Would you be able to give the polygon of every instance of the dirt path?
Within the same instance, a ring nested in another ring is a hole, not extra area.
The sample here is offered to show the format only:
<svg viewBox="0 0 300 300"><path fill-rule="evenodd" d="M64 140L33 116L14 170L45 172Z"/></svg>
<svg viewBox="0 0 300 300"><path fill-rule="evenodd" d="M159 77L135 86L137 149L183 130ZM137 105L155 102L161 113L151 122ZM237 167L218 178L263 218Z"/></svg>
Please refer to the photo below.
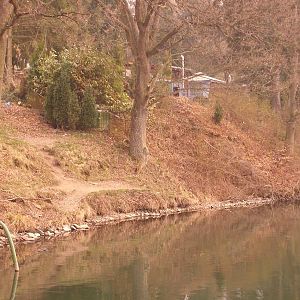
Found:
<svg viewBox="0 0 300 300"><path fill-rule="evenodd" d="M63 141L63 134L56 137L49 136L37 137L33 137L25 135L21 138L36 148L44 159L45 163L51 170L57 184L55 189L64 193L65 194L64 201L54 202L54 205L60 210L70 213L76 211L79 207L82 199L86 198L90 193L107 191L130 190L138 190L141 189L130 184L123 181L111 181L89 182L72 177L68 174L60 167L57 165L55 157L52 156L44 149L53 147L56 142Z"/></svg>
<svg viewBox="0 0 300 300"><path fill-rule="evenodd" d="M64 142L69 135L69 134L53 128L46 124L42 116L37 111L13 105L8 109L1 107L1 112L7 123L17 132L20 139L35 147L51 171L57 183L54 187L57 190L62 192L66 195L63 200L56 203L53 200L53 203L58 209L68 213L76 211L79 207L82 199L86 198L87 195L94 192L128 190L139 190L141 189L123 181L112 181L90 182L78 179L67 173L58 165L55 157L50 155L45 149L50 149L58 142Z"/></svg>

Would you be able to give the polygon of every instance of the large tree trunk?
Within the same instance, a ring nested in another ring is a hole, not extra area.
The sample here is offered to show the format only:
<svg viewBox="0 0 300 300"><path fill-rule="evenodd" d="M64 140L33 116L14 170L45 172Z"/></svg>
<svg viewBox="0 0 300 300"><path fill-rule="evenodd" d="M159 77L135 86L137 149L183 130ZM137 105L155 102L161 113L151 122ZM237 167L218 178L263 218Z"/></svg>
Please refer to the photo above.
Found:
<svg viewBox="0 0 300 300"><path fill-rule="evenodd" d="M294 43L293 48L291 54L291 70L289 92L289 115L287 124L286 135L286 146L288 155L293 155L295 150L295 146L296 126L299 116L299 101L297 98L297 94L299 82L299 73L298 75L299 67L299 59L298 38L298 34L299 30L298 25L299 25L298 6L295 1L295 8L294 29Z"/></svg>
<svg viewBox="0 0 300 300"><path fill-rule="evenodd" d="M5 34L1 37L0 38L0 99L1 101L4 85L4 81L5 63L6 51L7 47L7 43L6 34Z"/></svg>
<svg viewBox="0 0 300 300"><path fill-rule="evenodd" d="M134 103L132 113L130 139L130 153L133 158L139 161L147 161L147 153L148 155L146 130L147 124L147 107L153 85L156 78L151 78L150 61L150 57L160 53L174 36L184 26L182 21L176 22L176 26L170 26L172 29L158 39L159 35L159 25L162 18L161 11L164 8L168 9L172 7L171 11L174 16L174 20L180 19L177 6L176 1L154 1L140 0L132 1L121 0L115 1L121 11L118 23L126 26L122 26L126 33L127 41L132 51L135 61L136 75L135 80Z"/></svg>
<svg viewBox="0 0 300 300"><path fill-rule="evenodd" d="M287 154L289 155L293 155L295 151L295 145L296 127L296 119L294 118L295 119L290 119L287 124L286 133L286 142Z"/></svg>
<svg viewBox="0 0 300 300"><path fill-rule="evenodd" d="M5 61L7 45L7 30L1 35L0 36L0 99L1 99L4 86L4 79L5 65ZM0 29L6 28L5 27L6 22L9 17L10 6L8 0L0 0Z"/></svg>
<svg viewBox="0 0 300 300"><path fill-rule="evenodd" d="M9 28L7 34L7 42L6 61L6 75L5 80L6 84L10 87L13 86L13 74L12 53L12 28Z"/></svg>
<svg viewBox="0 0 300 300"><path fill-rule="evenodd" d="M289 89L289 118L287 123L286 134L286 145L287 151L289 155L294 155L295 145L296 126L299 115L298 108L299 103L296 98L298 87L299 82L298 75L299 57L299 53L295 50L293 55L292 64L292 68L291 81Z"/></svg>
<svg viewBox="0 0 300 300"><path fill-rule="evenodd" d="M150 63L149 58L146 51L146 40L141 32L139 40L138 51L136 59L136 77L135 88L134 103L132 111L131 125L130 140L130 153L133 158L139 161L145 160L148 152L147 145L146 128L147 130L147 106L149 98L149 87L151 75L150 70Z"/></svg>
<svg viewBox="0 0 300 300"><path fill-rule="evenodd" d="M132 112L131 120L130 153L133 158L139 161L141 161L145 159L145 157L147 149L147 139L146 135L147 119L147 107L143 104L138 103L140 102L134 101Z"/></svg>
<svg viewBox="0 0 300 300"><path fill-rule="evenodd" d="M271 102L273 110L278 113L280 112L282 108L281 102L281 98L280 79L280 70L278 67L274 73L273 84L272 102Z"/></svg>

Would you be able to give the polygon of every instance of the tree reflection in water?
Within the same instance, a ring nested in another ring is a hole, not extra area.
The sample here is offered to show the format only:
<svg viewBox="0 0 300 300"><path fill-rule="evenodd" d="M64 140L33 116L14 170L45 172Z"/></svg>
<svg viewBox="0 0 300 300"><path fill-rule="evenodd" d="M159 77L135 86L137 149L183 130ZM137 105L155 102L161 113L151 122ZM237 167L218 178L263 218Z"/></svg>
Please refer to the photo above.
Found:
<svg viewBox="0 0 300 300"><path fill-rule="evenodd" d="M178 216L155 221L126 223L121 225L104 227L97 230L75 235L65 241L46 242L41 245L22 246L18 249L22 266L18 291L16 298L24 300L79 300L83 299L96 300L155 300L265 299L279 300L284 299L300 299L300 237L298 233L300 229L300 210L296 208L277 208L271 209L247 210ZM8 283L11 279L5 270L10 265L3 255L0 260L4 269L0 278L1 300L9 299ZM39 248L48 249L38 253Z"/></svg>

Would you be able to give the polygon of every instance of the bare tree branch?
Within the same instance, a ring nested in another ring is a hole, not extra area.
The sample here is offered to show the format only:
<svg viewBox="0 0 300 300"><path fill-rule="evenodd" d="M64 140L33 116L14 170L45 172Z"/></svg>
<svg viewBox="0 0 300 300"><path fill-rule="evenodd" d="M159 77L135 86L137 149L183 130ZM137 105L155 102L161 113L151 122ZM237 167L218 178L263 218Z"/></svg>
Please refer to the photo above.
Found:
<svg viewBox="0 0 300 300"><path fill-rule="evenodd" d="M179 32L182 27L183 29L183 24L180 24L180 25L176 27L171 31L164 36L160 41L147 52L148 56L150 57L159 53L163 48L165 44Z"/></svg>

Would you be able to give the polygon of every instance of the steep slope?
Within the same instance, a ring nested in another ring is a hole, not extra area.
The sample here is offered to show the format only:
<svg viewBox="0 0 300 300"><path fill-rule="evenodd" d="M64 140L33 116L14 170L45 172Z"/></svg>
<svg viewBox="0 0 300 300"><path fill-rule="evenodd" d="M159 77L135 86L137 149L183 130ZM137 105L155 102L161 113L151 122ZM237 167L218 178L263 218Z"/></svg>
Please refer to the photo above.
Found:
<svg viewBox="0 0 300 300"><path fill-rule="evenodd" d="M231 199L238 200L254 197L264 197L292 195L298 191L299 164L296 159L285 157L279 127L273 125L280 121L269 111L256 107L254 102L241 112L241 102L237 113L233 103L229 106L228 95L222 97L218 98L225 110L225 118L221 125L215 125L212 119L215 104L204 105L184 99L174 98L163 98L150 113L148 134L150 155L147 166L141 169L128 157L128 120L112 120L110 130L104 133L97 131L87 133L75 132L63 132L49 127L37 111L18 106L0 107L0 155L1 159L0 174L0 218L7 222L16 230L23 230L36 227L43 228L85 219L98 215L105 215L115 213L125 213L140 210L154 211L165 208L186 207L190 205Z"/></svg>
<svg viewBox="0 0 300 300"><path fill-rule="evenodd" d="M231 198L238 199L251 196L257 196L266 197L271 195L291 192L297 184L299 172L299 162L297 158L289 158L284 155L284 146L277 128L273 128L272 133L268 123L280 122L274 114L268 121L269 116L265 114L265 128L257 128L261 123L252 124L252 128L247 126L247 115L241 125L237 118L230 117L230 108L222 104L225 108L224 114L228 113L221 125L215 125L212 119L213 113L213 105L206 107L185 99L171 99L167 98L156 111L155 116L151 123L150 136L150 146L153 154L158 160L161 166L169 171L180 181L184 188L190 190L198 196L204 194L220 200Z"/></svg>

